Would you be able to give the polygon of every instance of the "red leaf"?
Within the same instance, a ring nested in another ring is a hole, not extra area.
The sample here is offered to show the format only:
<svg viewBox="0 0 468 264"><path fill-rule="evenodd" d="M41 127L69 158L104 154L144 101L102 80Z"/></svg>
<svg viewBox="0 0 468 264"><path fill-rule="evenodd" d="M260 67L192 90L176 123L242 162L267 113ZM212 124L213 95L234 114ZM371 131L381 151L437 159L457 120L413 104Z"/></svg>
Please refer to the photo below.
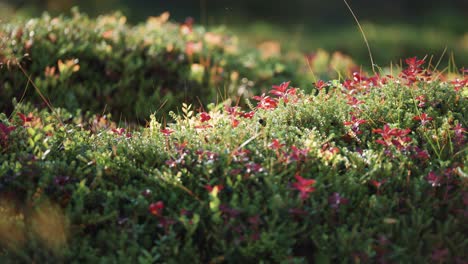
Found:
<svg viewBox="0 0 468 264"><path fill-rule="evenodd" d="M316 184L316 180L312 179L306 179L297 174L295 176L297 182L293 183L293 188L294 188L300 192L300 198L303 200L307 199L309 197L309 193L316 191L314 190L316 189L312 186Z"/></svg>
<svg viewBox="0 0 468 264"><path fill-rule="evenodd" d="M150 213L156 216L162 216L162 212L165 206L163 201L158 201L158 202L150 204L149 207L149 209Z"/></svg>

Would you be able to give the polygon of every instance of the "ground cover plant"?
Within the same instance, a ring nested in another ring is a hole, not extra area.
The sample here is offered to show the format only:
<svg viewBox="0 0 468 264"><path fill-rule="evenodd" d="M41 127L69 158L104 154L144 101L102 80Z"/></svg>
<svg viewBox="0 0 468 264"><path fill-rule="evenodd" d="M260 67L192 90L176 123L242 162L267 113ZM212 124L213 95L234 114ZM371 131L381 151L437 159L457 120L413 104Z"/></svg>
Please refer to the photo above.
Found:
<svg viewBox="0 0 468 264"><path fill-rule="evenodd" d="M467 258L466 218L468 213L466 128L468 86L465 69L448 76L426 65L423 59L409 58L401 71L370 76L357 71L347 80L316 81L311 93L294 87L294 81L279 83L264 93L251 97L243 109L230 101L204 107L184 103L178 114L170 112L171 122L151 116L145 127L132 130L112 121L105 115L70 111L63 108L37 110L32 104L16 104L12 114L0 114L0 211L0 258L6 262L21 261L25 262L180 263L237 263L241 262L320 263L350 262L356 263L463 263Z"/></svg>

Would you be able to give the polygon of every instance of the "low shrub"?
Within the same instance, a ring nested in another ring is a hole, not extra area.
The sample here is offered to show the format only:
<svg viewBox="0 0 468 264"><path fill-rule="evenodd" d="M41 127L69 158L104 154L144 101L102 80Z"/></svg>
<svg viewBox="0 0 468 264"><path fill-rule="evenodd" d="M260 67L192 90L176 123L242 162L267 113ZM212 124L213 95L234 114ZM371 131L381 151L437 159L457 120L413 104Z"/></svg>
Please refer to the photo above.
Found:
<svg viewBox="0 0 468 264"><path fill-rule="evenodd" d="M39 106L45 103L28 81L28 77L49 100L54 105L72 110L81 109L96 112L109 112L123 120L133 121L142 121L153 112L172 110L183 101L197 104L200 97L204 103L223 101L228 98L247 97L267 89L267 85L295 77L304 85L311 82L302 57L289 60L281 58L276 47L267 47L261 51L241 44L235 36L228 34L224 28L217 28L210 31L193 23L190 19L180 24L169 22L169 14L165 13L158 17L150 17L147 22L132 26L127 24L124 16L118 13L92 19L74 9L71 17L62 16L52 17L46 14L39 18L22 21L11 21L0 26L1 47L0 52L0 62L3 66L0 72L1 110L12 111L11 98L16 97L19 101L22 97Z"/></svg>
<svg viewBox="0 0 468 264"><path fill-rule="evenodd" d="M290 82L275 86L267 93L251 97L248 110L231 105L212 105L205 111L198 112L189 104L184 104L179 114L171 113L174 123L162 124L153 115L145 128L131 130L121 127L104 116L70 112L59 107L53 111L37 110L26 104L17 104L12 116L0 115L0 211L1 259L11 262L21 260L25 262L202 263L240 262L323 263L341 262L462 263L466 259L467 171L466 126L468 88L466 76L448 82L441 74L423 69L424 60L407 59L408 67L397 76L367 76L357 73L349 81L316 82L317 95L290 87Z"/></svg>

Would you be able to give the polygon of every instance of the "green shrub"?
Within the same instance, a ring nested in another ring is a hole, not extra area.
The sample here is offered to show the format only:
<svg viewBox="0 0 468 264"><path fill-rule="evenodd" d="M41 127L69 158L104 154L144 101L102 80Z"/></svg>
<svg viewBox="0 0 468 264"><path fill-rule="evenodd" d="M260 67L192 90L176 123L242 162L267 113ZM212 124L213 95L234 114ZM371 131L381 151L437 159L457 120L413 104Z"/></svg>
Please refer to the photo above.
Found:
<svg viewBox="0 0 468 264"><path fill-rule="evenodd" d="M240 44L236 37L226 33L226 29L220 28L209 31L188 21L182 24L176 24L168 21L169 16L167 12L158 17L150 17L147 22L133 26L126 24L126 18L118 13L92 19L74 9L71 17L62 16L53 18L46 14L39 18L16 22L2 23L0 30L1 45L0 54L0 62L3 66L0 72L1 110L12 111L11 98L15 97L19 100L23 97L37 105L43 105L44 101L28 82L28 76L49 101L54 105L72 110L81 109L97 112L109 112L123 120L134 121L142 121L150 114L158 110L162 112L175 108L181 101L196 103L202 98L204 103L219 102L228 98L242 96L248 97L268 88L271 84L287 79L298 78L301 71L305 72L306 68L301 67L303 60L286 60L272 55L264 56L257 50ZM302 84L306 86L309 77L304 74Z"/></svg>
<svg viewBox="0 0 468 264"><path fill-rule="evenodd" d="M253 97L248 110L228 105L212 105L208 112L197 112L190 104L183 104L180 115L171 113L174 123L161 124L153 115L146 127L133 130L121 128L106 117L57 109L53 113L22 104L16 106L13 116L0 115L0 211L0 258L6 261L42 262L159 263L236 263L240 262L323 263L346 262L457 263L466 259L467 153L466 148L467 80L444 81L422 69L418 59L408 59L409 67L396 77L365 77L356 73L352 80L317 83L318 94L310 94L291 87L286 83L273 87L269 94Z"/></svg>

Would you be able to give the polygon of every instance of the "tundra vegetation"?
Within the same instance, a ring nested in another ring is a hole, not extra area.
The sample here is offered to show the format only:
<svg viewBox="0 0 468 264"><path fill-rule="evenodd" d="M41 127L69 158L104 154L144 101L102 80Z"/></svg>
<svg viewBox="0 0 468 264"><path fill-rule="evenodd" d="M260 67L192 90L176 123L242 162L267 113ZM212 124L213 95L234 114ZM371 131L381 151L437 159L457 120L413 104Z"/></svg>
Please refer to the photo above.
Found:
<svg viewBox="0 0 468 264"><path fill-rule="evenodd" d="M437 63L426 58L407 58L403 64L366 73L341 53L328 54L321 50L305 59L297 54L282 54L271 42L259 50L242 46L233 35L223 31L208 31L188 20L180 24L169 22L167 14L151 18L145 23L130 27L120 13L91 19L75 10L70 18L44 16L26 21L13 21L1 25L0 74L0 256L1 262L134 263L236 263L242 262L279 263L464 263L467 258L466 220L468 212L466 127L468 106L467 70L454 68L439 70Z"/></svg>

